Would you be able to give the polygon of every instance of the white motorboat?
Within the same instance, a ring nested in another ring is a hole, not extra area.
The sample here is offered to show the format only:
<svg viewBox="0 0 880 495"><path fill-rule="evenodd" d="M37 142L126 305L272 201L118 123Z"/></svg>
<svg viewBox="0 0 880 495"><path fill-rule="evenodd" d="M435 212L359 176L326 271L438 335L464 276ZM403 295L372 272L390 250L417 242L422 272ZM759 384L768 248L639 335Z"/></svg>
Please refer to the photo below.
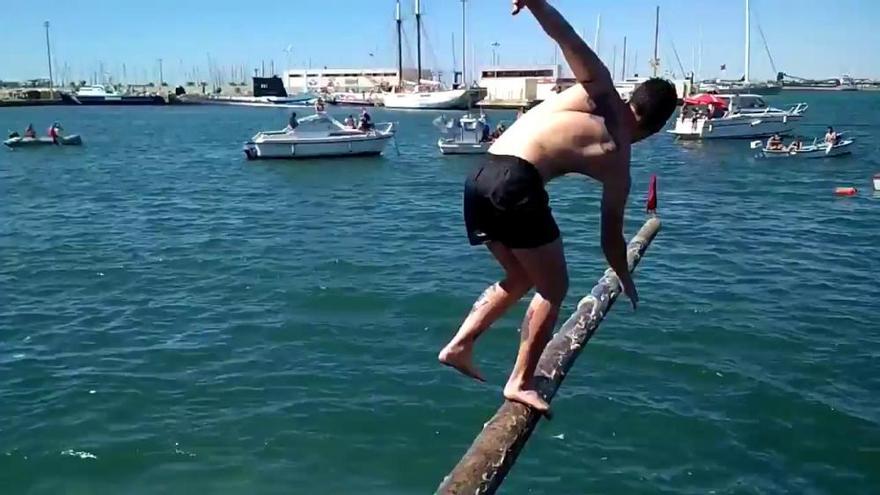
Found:
<svg viewBox="0 0 880 495"><path fill-rule="evenodd" d="M277 158L296 159L303 158L378 155L382 153L388 141L395 136L394 123L376 123L370 130L364 131L345 126L324 111L298 121L298 126L294 129L287 128L282 130L260 132L244 145L244 151L248 159L262 159Z"/></svg>
<svg viewBox="0 0 880 495"><path fill-rule="evenodd" d="M162 96L154 95L134 95L120 94L112 87L99 84L89 86L83 86L76 90L74 94L65 93L61 93L62 101L67 104L78 105L159 105L167 103Z"/></svg>
<svg viewBox="0 0 880 495"><path fill-rule="evenodd" d="M848 154L852 152L851 146L855 140L847 139L841 140L834 144L820 142L817 137L810 145L802 146L796 149L790 146L776 149L768 149L765 144L760 141L753 141L751 144L752 149L761 149L758 156L764 158L823 158L839 156Z"/></svg>
<svg viewBox="0 0 880 495"><path fill-rule="evenodd" d="M446 155L453 154L483 154L487 152L493 141L486 138L490 127L484 116L477 117L468 114L456 120L448 120L442 116L434 121L435 126L442 129L445 135L457 131L457 134L452 137L441 137L438 141L438 146L442 154Z"/></svg>
<svg viewBox="0 0 880 495"><path fill-rule="evenodd" d="M703 94L685 99L680 115L676 118L674 128L667 131L680 139L759 138L776 134L787 135L792 131L793 124L800 119L809 106L804 103L800 103L786 110L770 107L760 95L748 94Z"/></svg>
<svg viewBox="0 0 880 495"><path fill-rule="evenodd" d="M880 173L873 175L873 186L875 191L880 191Z"/></svg>

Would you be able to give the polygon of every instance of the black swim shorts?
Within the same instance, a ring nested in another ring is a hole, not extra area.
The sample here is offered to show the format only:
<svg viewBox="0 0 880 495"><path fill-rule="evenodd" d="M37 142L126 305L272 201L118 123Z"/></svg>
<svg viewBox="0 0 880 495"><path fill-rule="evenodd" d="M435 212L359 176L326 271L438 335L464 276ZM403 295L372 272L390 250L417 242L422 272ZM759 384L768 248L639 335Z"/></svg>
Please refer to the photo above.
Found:
<svg viewBox="0 0 880 495"><path fill-rule="evenodd" d="M549 205L549 198L538 170L528 161L512 156L487 154L483 163L468 176L464 190L464 218L470 245L476 245L490 241L496 241L507 247L515 249L539 247L554 241L560 234Z"/></svg>

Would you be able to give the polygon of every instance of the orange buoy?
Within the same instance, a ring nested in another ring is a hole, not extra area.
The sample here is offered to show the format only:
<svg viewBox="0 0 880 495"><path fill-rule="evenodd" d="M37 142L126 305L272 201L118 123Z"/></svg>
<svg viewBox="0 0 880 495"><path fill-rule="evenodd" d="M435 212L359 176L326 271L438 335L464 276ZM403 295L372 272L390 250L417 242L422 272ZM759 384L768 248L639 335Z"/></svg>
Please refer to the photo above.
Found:
<svg viewBox="0 0 880 495"><path fill-rule="evenodd" d="M842 196L853 196L857 194L857 189L854 187L836 187L834 193L835 195Z"/></svg>

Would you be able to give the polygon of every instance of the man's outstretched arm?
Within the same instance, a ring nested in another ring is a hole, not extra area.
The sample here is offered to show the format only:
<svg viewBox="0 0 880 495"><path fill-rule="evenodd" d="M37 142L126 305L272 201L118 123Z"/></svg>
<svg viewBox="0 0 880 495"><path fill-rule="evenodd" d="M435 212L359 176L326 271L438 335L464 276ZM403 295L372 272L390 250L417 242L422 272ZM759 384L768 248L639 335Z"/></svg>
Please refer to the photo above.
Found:
<svg viewBox="0 0 880 495"><path fill-rule="evenodd" d="M617 181L606 181L603 187L601 210L601 247L610 266L616 273L623 287L624 291L629 298L634 309L636 308L638 301L638 294L628 267L627 254L627 245L623 233L624 212L630 188L630 182L628 174L625 179L617 179Z"/></svg>
<svg viewBox="0 0 880 495"><path fill-rule="evenodd" d="M559 12L545 0L513 0L514 6L513 14L516 15L522 8L527 7L532 13L546 33L559 45L568 64L579 83L584 84L594 97L605 91L613 90L613 82L609 70L599 58Z"/></svg>

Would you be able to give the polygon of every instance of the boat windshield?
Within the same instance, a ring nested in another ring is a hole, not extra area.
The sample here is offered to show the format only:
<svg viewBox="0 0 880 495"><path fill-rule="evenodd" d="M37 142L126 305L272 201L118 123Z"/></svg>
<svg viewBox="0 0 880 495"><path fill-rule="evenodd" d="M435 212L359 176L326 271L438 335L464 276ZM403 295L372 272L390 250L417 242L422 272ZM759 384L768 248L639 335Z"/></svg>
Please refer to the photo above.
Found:
<svg viewBox="0 0 880 495"><path fill-rule="evenodd" d="M301 133L305 132L310 133L321 133L334 132L347 129L351 130L325 113L318 113L320 114L311 115L298 120L297 133Z"/></svg>
<svg viewBox="0 0 880 495"><path fill-rule="evenodd" d="M768 107L766 103L763 99L759 97L749 96L742 96L738 98L737 105L740 109L764 109Z"/></svg>

